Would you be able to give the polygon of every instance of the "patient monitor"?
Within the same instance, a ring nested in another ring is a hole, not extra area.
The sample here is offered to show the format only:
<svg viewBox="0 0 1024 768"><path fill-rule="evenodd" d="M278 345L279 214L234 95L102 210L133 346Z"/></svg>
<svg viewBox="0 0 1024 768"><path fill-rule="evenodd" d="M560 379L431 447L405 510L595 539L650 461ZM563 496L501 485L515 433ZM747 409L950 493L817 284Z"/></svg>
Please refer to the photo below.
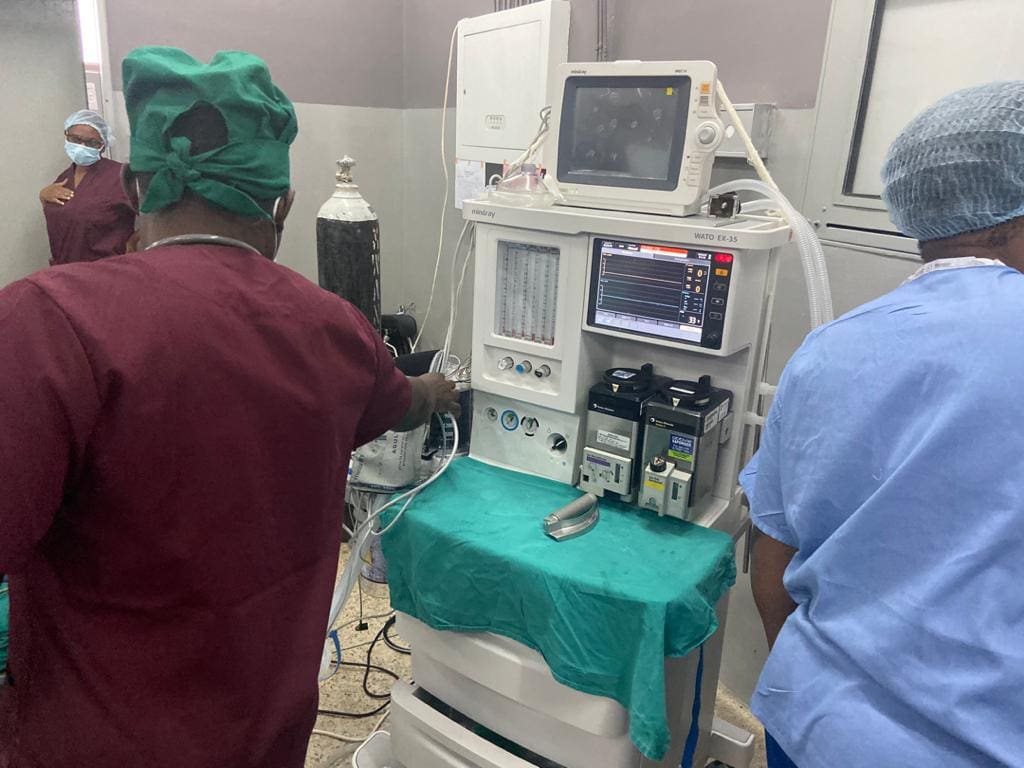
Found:
<svg viewBox="0 0 1024 768"><path fill-rule="evenodd" d="M555 162L550 163L566 205L608 210L630 211L681 216L699 212L709 182L715 150L724 137L724 127L718 116L716 95L717 67L711 62L620 62L576 63L559 66L556 78L558 99L552 109L557 118L549 142L556 152Z"/></svg>

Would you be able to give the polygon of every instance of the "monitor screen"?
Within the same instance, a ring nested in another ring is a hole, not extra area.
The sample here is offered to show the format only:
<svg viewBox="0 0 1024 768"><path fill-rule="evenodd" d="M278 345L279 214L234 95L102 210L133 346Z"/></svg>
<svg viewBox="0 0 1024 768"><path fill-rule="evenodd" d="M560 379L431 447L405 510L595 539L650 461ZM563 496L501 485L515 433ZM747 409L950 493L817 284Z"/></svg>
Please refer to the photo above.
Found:
<svg viewBox="0 0 1024 768"><path fill-rule="evenodd" d="M578 77L566 79L559 138L557 178L560 182L656 190L675 190L678 184L684 145L690 96L690 78L685 76Z"/></svg>
<svg viewBox="0 0 1024 768"><path fill-rule="evenodd" d="M588 312L588 325L596 328L720 350L734 258L733 254L686 247L669 246L596 238L594 244Z"/></svg>

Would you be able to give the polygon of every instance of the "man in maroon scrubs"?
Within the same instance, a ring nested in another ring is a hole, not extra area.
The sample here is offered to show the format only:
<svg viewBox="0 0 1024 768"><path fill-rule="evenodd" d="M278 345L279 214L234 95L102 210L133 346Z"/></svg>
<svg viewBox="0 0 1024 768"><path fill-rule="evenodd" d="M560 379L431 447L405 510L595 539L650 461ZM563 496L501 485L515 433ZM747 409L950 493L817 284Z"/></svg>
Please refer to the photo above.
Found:
<svg viewBox="0 0 1024 768"><path fill-rule="evenodd" d="M438 412L458 410L454 387L436 374L410 380L396 371L382 341L356 308L272 261L290 202L288 148L296 132L295 112L261 60L245 53L218 54L208 66L173 48L135 50L124 62L125 94L133 136L128 191L141 193L140 252L91 264L54 267L0 290L0 573L11 574L11 678L0 694L0 767L11 768L301 768L317 708L317 676L338 560L346 470L352 449L391 428L409 429Z"/></svg>
<svg viewBox="0 0 1024 768"><path fill-rule="evenodd" d="M101 115L89 110L80 110L69 116L65 123L65 150L72 163L54 182L41 190L39 197L43 206L51 252L51 265L93 260L125 253L134 234L136 214L121 183L122 165L100 155L110 145L110 128Z"/></svg>

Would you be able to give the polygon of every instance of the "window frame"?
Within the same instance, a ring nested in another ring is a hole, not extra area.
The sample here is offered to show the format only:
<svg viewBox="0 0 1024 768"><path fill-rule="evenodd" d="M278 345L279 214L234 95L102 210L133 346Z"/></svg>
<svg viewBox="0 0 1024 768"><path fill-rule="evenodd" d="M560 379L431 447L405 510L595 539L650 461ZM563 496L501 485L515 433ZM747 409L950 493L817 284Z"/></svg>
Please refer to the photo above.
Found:
<svg viewBox="0 0 1024 768"><path fill-rule="evenodd" d="M805 212L824 244L916 259L919 253L917 241L899 233L889 219L884 203L878 197L850 192L857 165L860 137L866 111L886 0L833 0L833 4L817 106L805 196Z"/></svg>

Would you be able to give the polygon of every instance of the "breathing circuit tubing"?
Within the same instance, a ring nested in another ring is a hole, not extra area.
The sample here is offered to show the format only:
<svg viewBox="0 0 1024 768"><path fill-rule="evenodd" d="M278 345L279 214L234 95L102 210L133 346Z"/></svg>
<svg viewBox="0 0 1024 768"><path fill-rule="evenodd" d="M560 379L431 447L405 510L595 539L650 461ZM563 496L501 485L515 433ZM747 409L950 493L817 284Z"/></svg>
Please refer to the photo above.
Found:
<svg viewBox="0 0 1024 768"><path fill-rule="evenodd" d="M747 191L759 194L776 205L790 225L799 251L807 288L811 324L812 328L831 321L833 317L833 308L827 267L819 238L810 223L792 204L780 190L760 157L724 88L719 81L717 88L717 96L729 115L735 129L745 145L749 161L758 173L759 179L741 179L727 182L710 190L711 195L732 192ZM762 208L760 200L747 205L748 210L755 205Z"/></svg>

